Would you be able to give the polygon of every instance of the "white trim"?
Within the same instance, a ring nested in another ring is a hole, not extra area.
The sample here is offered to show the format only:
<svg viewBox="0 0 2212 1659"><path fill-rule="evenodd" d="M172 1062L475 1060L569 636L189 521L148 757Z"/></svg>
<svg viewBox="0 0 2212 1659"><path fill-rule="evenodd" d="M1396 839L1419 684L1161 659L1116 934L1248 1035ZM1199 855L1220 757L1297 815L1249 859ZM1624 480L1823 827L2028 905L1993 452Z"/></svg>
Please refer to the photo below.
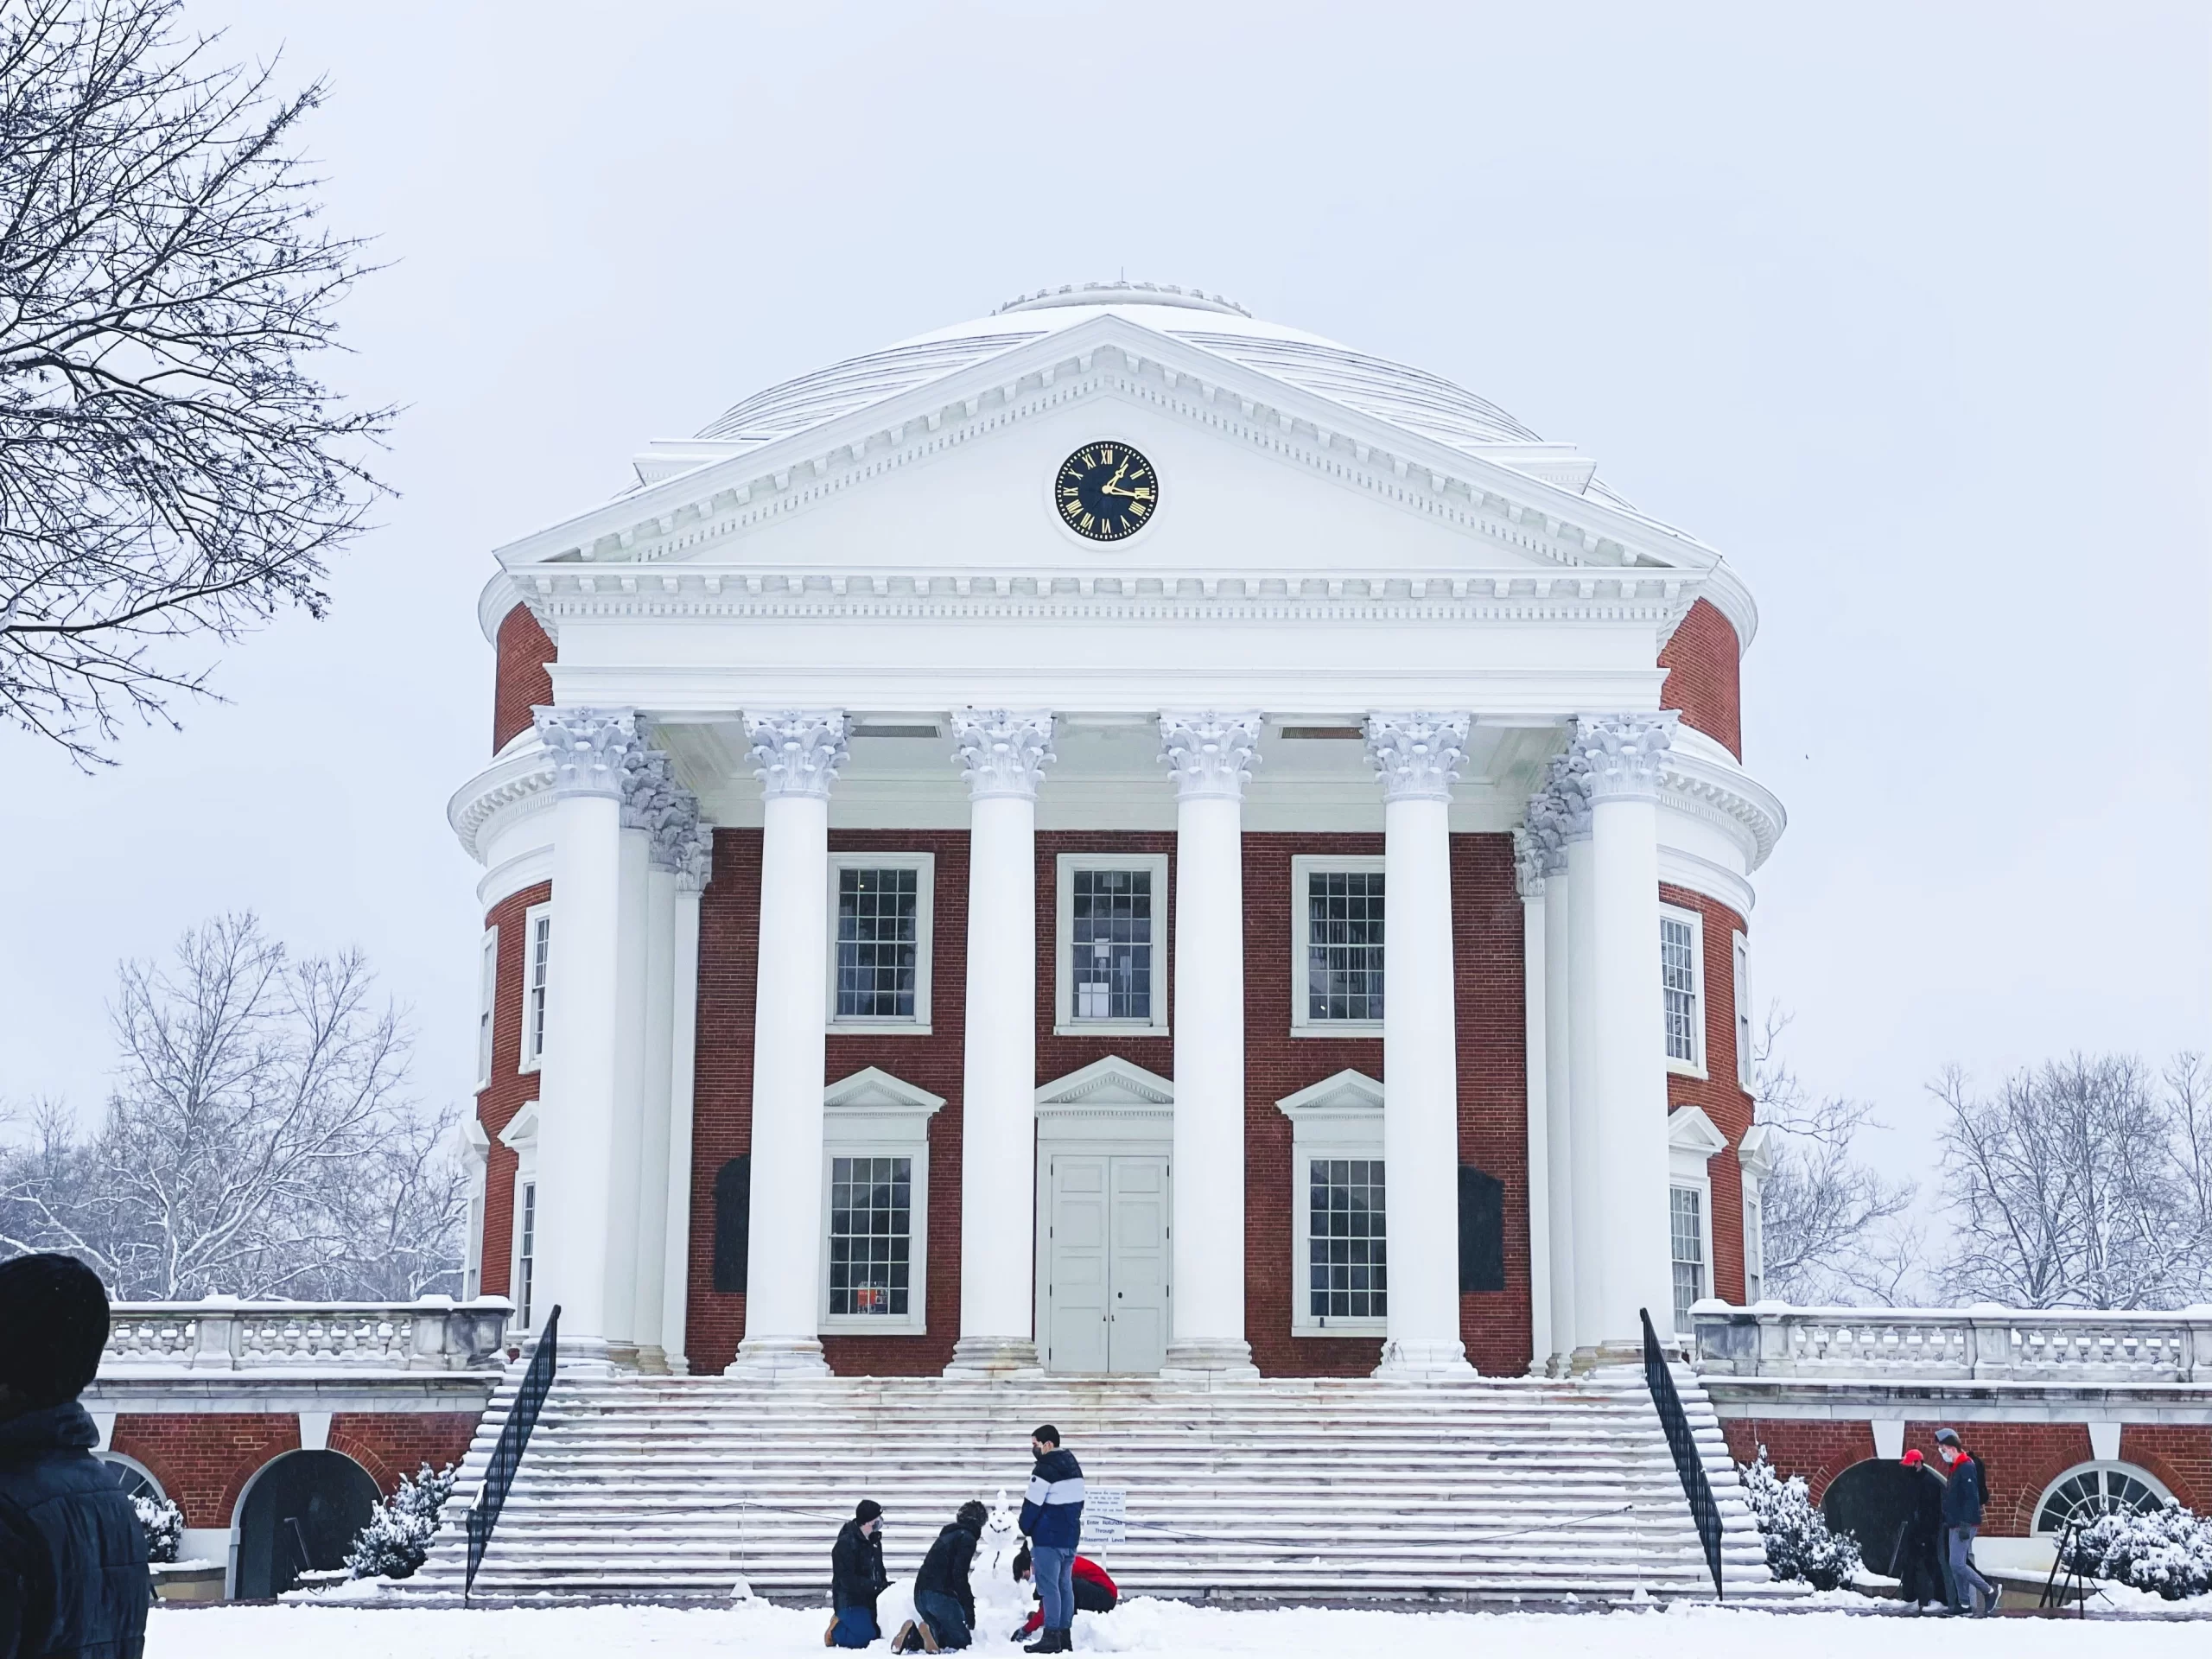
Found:
<svg viewBox="0 0 2212 1659"><path fill-rule="evenodd" d="M1728 1146L1725 1136L1698 1106L1684 1105L1673 1109L1668 1120L1667 1135L1669 1154L1670 1192L1669 1231L1669 1289L1673 1268L1671 1188L1692 1190L1699 1195L1703 1278L1699 1300L1716 1296L1716 1264L1713 1244L1713 1196L1708 1160Z"/></svg>
<svg viewBox="0 0 2212 1659"><path fill-rule="evenodd" d="M831 851L828 856L825 918L828 939L823 1007L826 1030L846 1034L860 1032L920 1036L931 1034L932 986L934 855L931 852ZM916 916L916 973L913 1014L897 1018L839 1016L837 1011L839 873L847 869L912 869L918 872Z"/></svg>
<svg viewBox="0 0 2212 1659"><path fill-rule="evenodd" d="M495 924L485 929L480 946L479 1026L475 1091L480 1092L488 1087L493 1076L495 1055L494 1031L498 995L498 957L499 931Z"/></svg>
<svg viewBox="0 0 2212 1659"><path fill-rule="evenodd" d="M1662 903L1658 906L1662 926L1662 1002L1663 1012L1663 927L1669 921L1687 925L1690 931L1691 999L1690 1033L1694 1053L1688 1060L1668 1052L1665 1064L1669 1073L1703 1079L1707 1076L1705 1022L1708 1014L1703 960L1703 918L1700 912Z"/></svg>
<svg viewBox="0 0 2212 1659"><path fill-rule="evenodd" d="M1367 856L1296 855L1292 858L1290 1035L1294 1037L1369 1037L1382 1038L1384 1020L1313 1020L1306 972L1310 932L1310 879L1315 874L1346 871L1382 873L1386 863L1381 855ZM1389 899L1386 886L1385 912L1384 983L1386 1001L1389 994L1388 918Z"/></svg>
<svg viewBox="0 0 2212 1659"><path fill-rule="evenodd" d="M2030 1537L2049 1537L2054 1535L2038 1529L2038 1524L2046 1505L2060 1486L2078 1477L2092 1471L2117 1471L2141 1483L2170 1505L2177 1501L2171 1491L2160 1479L2139 1465L2116 1458L2094 1458L2069 1466L2048 1482L2030 1510Z"/></svg>
<svg viewBox="0 0 2212 1659"><path fill-rule="evenodd" d="M1741 930L1731 930L1734 1018L1734 1042L1738 1086L1747 1090L1752 1087L1751 1063L1752 1033L1752 1003L1747 937Z"/></svg>
<svg viewBox="0 0 2212 1659"><path fill-rule="evenodd" d="M1062 1037L1126 1034L1162 1037L1169 1035L1170 990L1167 969L1172 957L1169 938L1168 857L1160 853L1072 852L1058 854L1056 860L1056 918L1054 938L1054 1035ZM1141 871L1149 874L1152 905L1150 955L1151 1015L1146 1020L1079 1019L1073 1007L1072 887L1077 871Z"/></svg>
<svg viewBox="0 0 2212 1659"><path fill-rule="evenodd" d="M929 1204L928 1122L945 1100L875 1067L868 1067L824 1089L822 1211L823 1232L817 1305L820 1332L916 1335L925 1333ZM829 1224L836 1157L901 1157L910 1160L908 1257L908 1312L902 1316L830 1313L830 1278Z"/></svg>
<svg viewBox="0 0 2212 1659"><path fill-rule="evenodd" d="M519 991L521 1014L518 1070L523 1073L536 1072L542 1064L544 1010L550 990L550 963L553 909L550 900L531 906L525 911L522 979ZM538 984L536 978L542 966L546 983ZM546 925L542 941L539 925L542 918Z"/></svg>
<svg viewBox="0 0 2212 1659"><path fill-rule="evenodd" d="M480 1120L472 1114L461 1121L461 1132L469 1177L461 1300L473 1302L481 1295L481 1266L485 1239L490 1139Z"/></svg>
<svg viewBox="0 0 2212 1659"><path fill-rule="evenodd" d="M1291 1170L1291 1332L1299 1337L1371 1338L1387 1334L1388 1317L1327 1321L1311 1313L1309 1266L1311 1232L1310 1160L1315 1158L1339 1157L1378 1161L1383 1158L1383 1084L1356 1071L1346 1069L1275 1103L1294 1126ZM1385 1258L1387 1267L1390 1188L1386 1167Z"/></svg>
<svg viewBox="0 0 2212 1659"><path fill-rule="evenodd" d="M160 1479L149 1467L134 1457L114 1451L109 1445L117 1413L92 1414L102 1435L94 1454L102 1461L120 1465L129 1469L148 1482L156 1495L165 1501L168 1501L168 1495Z"/></svg>
<svg viewBox="0 0 2212 1659"><path fill-rule="evenodd" d="M509 1298L515 1309L512 1328L516 1334L532 1331L538 1311L536 1295L526 1297L520 1294L525 1194L537 1185L537 1158L538 1128L538 1103L535 1099L524 1104L499 1134L499 1140L517 1154L518 1164L512 1190ZM531 1240L531 1269L543 1259L542 1240L534 1230ZM533 1209L531 1218L535 1230L542 1223Z"/></svg>

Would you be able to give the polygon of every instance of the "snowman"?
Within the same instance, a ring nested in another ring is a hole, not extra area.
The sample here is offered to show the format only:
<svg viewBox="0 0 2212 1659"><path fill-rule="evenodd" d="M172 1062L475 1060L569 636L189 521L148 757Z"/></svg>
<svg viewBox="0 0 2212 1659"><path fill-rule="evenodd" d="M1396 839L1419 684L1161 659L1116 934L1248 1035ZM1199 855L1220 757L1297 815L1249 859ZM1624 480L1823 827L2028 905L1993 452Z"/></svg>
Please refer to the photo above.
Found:
<svg viewBox="0 0 2212 1659"><path fill-rule="evenodd" d="M1030 1611L1031 1590L1014 1579L1013 1564L1021 1542L1018 1524L1019 1505L1001 1489L982 1529L971 1564L969 1580L976 1615L975 1637L978 1644L1009 1639L1026 1620ZM877 1605L879 1627L889 1636L915 1618L913 1573L894 1581L880 1597Z"/></svg>

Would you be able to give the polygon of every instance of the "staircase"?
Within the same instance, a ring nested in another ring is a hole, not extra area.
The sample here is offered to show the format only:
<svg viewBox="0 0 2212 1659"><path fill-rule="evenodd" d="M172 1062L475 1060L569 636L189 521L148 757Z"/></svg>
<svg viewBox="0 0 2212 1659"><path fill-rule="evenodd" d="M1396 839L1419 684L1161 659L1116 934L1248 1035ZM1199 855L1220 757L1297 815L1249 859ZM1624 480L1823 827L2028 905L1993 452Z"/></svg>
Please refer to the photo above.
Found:
<svg viewBox="0 0 2212 1659"><path fill-rule="evenodd" d="M1128 1539L1095 1552L1130 1594L1236 1601L1563 1599L1712 1595L1710 1575L1641 1372L1625 1370L1575 1382L1510 1377L1401 1384L1371 1380L1285 1379L1197 1385L1155 1378L1030 1379L838 1378L771 1385L742 1378L639 1376L556 1381L474 1586L475 1599L725 1600L741 1578L754 1593L815 1604L826 1597L830 1543L861 1496L886 1505L886 1563L898 1581L965 1498L1019 1497L1030 1466L1028 1431L1055 1422L1094 1487L1127 1490ZM1691 1373L1676 1376L1725 1517L1724 1580L1730 1596L1778 1597L1798 1588L1773 1583L1710 1406ZM458 1599L466 1562L459 1508L480 1482L520 1373L515 1367L484 1416L429 1560L402 1589L410 1599Z"/></svg>

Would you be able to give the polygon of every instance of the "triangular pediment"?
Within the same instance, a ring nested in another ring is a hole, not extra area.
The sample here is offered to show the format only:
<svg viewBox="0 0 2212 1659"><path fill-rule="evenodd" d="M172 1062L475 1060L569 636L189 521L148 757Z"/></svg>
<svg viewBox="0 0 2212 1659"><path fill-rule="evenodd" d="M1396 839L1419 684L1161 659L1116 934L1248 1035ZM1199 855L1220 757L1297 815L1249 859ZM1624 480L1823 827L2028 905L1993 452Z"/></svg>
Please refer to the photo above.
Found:
<svg viewBox="0 0 2212 1659"><path fill-rule="evenodd" d="M1276 1102L1277 1109L1294 1121L1305 1116L1379 1115L1384 1104L1384 1084L1352 1069L1346 1069Z"/></svg>
<svg viewBox="0 0 2212 1659"><path fill-rule="evenodd" d="M1702 1109L1694 1104L1675 1108L1668 1119L1668 1140L1670 1149L1706 1159L1726 1148L1728 1143L1726 1137Z"/></svg>
<svg viewBox="0 0 2212 1659"><path fill-rule="evenodd" d="M1116 1056L1109 1056L1036 1090L1033 1102L1039 1109L1058 1107L1173 1106L1173 1083Z"/></svg>
<svg viewBox="0 0 2212 1659"><path fill-rule="evenodd" d="M534 1099L523 1106L497 1136L501 1143L512 1150L519 1152L535 1146L538 1131L538 1102Z"/></svg>
<svg viewBox="0 0 2212 1659"><path fill-rule="evenodd" d="M872 1065L826 1087L823 1100L825 1112L850 1113L932 1115L944 1104L944 1098L896 1077Z"/></svg>

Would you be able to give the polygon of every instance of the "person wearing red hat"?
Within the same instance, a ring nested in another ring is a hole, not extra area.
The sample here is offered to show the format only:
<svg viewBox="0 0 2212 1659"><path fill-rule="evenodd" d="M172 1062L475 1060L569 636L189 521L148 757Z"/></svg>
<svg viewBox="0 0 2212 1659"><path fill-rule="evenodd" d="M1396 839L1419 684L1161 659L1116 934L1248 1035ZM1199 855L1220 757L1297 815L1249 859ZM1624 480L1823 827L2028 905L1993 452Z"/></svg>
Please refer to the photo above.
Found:
<svg viewBox="0 0 2212 1659"><path fill-rule="evenodd" d="M1900 1580L1900 1596L1917 1615L1927 1604L1947 1601L1942 1559L1943 1534L1942 1509L1944 1482L1927 1464L1917 1448L1905 1451L1900 1462L1910 1476L1911 1504L1899 1535L1891 1569Z"/></svg>

